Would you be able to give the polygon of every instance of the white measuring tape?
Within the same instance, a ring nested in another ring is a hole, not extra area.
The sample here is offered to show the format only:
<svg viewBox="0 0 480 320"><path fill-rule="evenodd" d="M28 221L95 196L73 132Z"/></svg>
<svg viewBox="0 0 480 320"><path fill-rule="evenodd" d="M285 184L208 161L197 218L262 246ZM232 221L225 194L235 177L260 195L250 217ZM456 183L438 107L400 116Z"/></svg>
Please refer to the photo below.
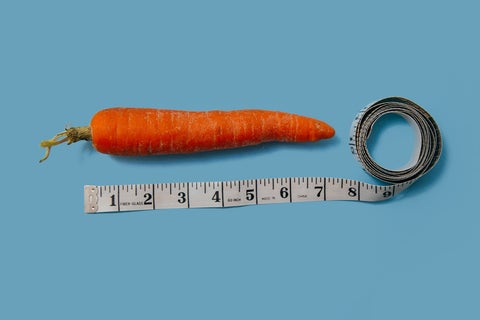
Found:
<svg viewBox="0 0 480 320"><path fill-rule="evenodd" d="M388 199L400 193L435 166L440 157L442 149L441 134L435 121L425 110L412 101L398 97L391 97L372 103L358 113L353 123L350 138L351 150L366 172L379 179L392 184L385 186L375 185L349 179L317 177L277 178L270 178L215 182L194 182L98 186L90 185L84 186L84 208L86 213L131 211L175 208L230 207L263 204L315 201L348 200L359 201L380 201ZM394 113L401 116L409 122L417 136L417 144L411 161L406 167L399 170L390 170L381 166L372 159L367 148L367 140L376 121L385 115Z"/></svg>

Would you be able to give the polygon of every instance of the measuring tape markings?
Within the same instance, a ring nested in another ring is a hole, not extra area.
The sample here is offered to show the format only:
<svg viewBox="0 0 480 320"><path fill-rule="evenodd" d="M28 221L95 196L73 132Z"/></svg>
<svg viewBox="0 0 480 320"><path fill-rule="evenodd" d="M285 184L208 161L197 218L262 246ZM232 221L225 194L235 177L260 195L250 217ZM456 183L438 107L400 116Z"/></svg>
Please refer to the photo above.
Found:
<svg viewBox="0 0 480 320"><path fill-rule="evenodd" d="M86 213L149 210L175 208L231 207L264 204L317 201L347 200L354 201L380 201L389 199L403 191L431 169L438 162L442 147L441 136L437 125L431 116L423 109L412 101L397 96L377 101L361 110L357 115L352 125L349 145L352 152L367 173L381 180L393 184L384 186L366 183L355 180L340 178L311 177L269 178L214 182L186 182L100 186L88 185L84 186L84 208ZM373 160L368 151L366 142L376 121L385 115L391 113L401 115L411 124L416 136L417 144L410 163L405 167L398 170L390 170L382 167Z"/></svg>
<svg viewBox="0 0 480 320"><path fill-rule="evenodd" d="M410 184L409 182L395 185L380 186L349 179L316 177L294 177L290 178L271 178L215 182L163 183L159 184L144 184L97 186L88 185L84 186L84 193L85 213L148 210L175 208L189 208L228 207L280 203L342 200L365 201L379 201L388 199L404 189Z"/></svg>

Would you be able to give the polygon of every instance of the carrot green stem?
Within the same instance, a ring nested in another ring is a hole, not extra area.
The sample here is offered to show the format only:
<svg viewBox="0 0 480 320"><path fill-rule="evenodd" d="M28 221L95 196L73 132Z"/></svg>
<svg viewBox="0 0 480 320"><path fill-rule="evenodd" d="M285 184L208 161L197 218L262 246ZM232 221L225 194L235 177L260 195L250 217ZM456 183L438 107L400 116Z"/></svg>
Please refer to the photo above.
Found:
<svg viewBox="0 0 480 320"><path fill-rule="evenodd" d="M52 139L48 140L44 140L40 142L40 146L46 149L45 156L39 160L40 163L44 161L49 157L50 153L52 147L63 143L68 141L67 145L81 140L85 140L90 141L91 139L91 130L89 126L83 126L85 127L80 127L66 128L65 131L59 133L55 135Z"/></svg>

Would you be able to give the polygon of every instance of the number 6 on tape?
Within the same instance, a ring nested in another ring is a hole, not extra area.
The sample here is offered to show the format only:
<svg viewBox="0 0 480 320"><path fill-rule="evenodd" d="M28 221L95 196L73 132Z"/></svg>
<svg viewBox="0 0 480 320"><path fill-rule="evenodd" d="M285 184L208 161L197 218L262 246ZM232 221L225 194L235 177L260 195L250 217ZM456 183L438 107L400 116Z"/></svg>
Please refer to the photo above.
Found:
<svg viewBox="0 0 480 320"><path fill-rule="evenodd" d="M100 186L88 185L84 186L84 208L86 213L131 211L179 208L229 207L265 204L315 201L347 200L354 201L380 201L388 199L403 191L436 165L441 155L442 145L440 130L431 116L422 108L410 100L398 97L391 97L372 103L358 113L352 125L350 140L351 150L366 172L379 179L393 184L384 186L370 184L354 180L339 178L311 177L271 178L215 182L191 182ZM383 116L392 113L397 114L405 118L412 125L417 137L417 144L412 161L407 167L400 170L390 170L382 167L371 158L367 148L367 139L376 121Z"/></svg>

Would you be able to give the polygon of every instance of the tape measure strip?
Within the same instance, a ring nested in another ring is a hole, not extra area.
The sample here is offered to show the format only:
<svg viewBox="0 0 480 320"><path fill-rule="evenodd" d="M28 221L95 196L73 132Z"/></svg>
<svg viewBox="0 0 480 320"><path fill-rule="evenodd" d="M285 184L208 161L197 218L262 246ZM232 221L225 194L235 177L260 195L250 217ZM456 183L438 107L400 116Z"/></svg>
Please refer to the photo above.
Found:
<svg viewBox="0 0 480 320"><path fill-rule="evenodd" d="M407 182L395 185L381 186L370 184L348 179L315 177L273 178L216 182L163 183L159 184L143 184L100 186L88 185L84 187L85 207L85 213L149 210L175 208L231 207L264 204L300 202L317 201L348 200L359 201L379 201L388 199L406 189L411 183Z"/></svg>
<svg viewBox="0 0 480 320"><path fill-rule="evenodd" d="M143 184L100 186L88 185L84 186L84 208L86 213L150 210L172 208L231 207L264 204L318 201L347 200L354 201L380 201L389 199L403 191L435 166L441 156L442 146L440 131L434 119L422 108L408 99L397 97L391 97L372 103L359 112L352 125L350 140L351 150L366 172L383 181L394 184L383 186L370 184L355 180L339 178L311 177L270 178L215 182L198 182ZM367 140L376 121L385 115L390 113L398 114L410 122L417 136L417 144L412 161L407 167L399 170L390 170L382 167L373 160L367 149Z"/></svg>

